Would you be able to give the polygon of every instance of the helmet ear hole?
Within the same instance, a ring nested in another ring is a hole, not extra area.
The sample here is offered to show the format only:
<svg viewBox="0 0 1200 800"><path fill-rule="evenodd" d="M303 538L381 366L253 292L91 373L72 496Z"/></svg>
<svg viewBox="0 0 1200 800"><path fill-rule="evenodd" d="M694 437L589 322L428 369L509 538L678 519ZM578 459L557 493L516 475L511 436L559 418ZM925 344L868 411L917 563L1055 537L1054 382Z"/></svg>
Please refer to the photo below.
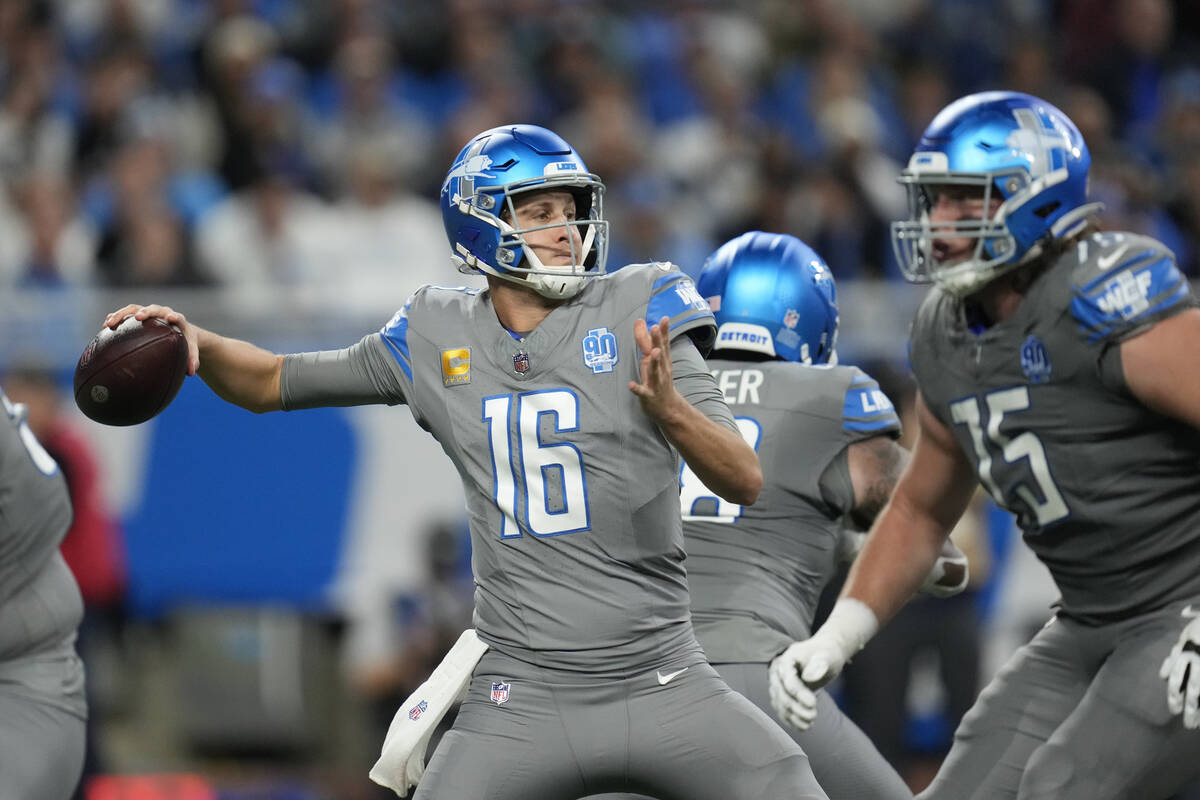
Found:
<svg viewBox="0 0 1200 800"><path fill-rule="evenodd" d="M1056 211L1062 205L1061 202L1055 201L1034 209L1034 214L1041 219L1046 219Z"/></svg>
<svg viewBox="0 0 1200 800"><path fill-rule="evenodd" d="M575 201L575 214L577 219L585 219L590 215L592 206L592 195L590 191L582 188L573 188L569 190Z"/></svg>

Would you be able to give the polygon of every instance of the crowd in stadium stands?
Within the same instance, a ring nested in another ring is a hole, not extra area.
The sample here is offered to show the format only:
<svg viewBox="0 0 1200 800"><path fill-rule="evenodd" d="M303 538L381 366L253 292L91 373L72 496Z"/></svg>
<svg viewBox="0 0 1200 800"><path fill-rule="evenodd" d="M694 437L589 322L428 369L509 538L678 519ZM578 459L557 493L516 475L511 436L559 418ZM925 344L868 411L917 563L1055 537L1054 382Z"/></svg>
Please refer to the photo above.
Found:
<svg viewBox="0 0 1200 800"><path fill-rule="evenodd" d="M1080 125L1094 157L1092 195L1106 203L1111 227L1149 233L1173 248L1188 275L1200 272L1200 80L1197 19L1168 0L885 1L775 0L587 3L567 0L90 0L6 0L0 14L0 287L219 285L255 294L295 285L320 296L335 285L344 302L389 300L424 281L453 281L434 198L447 164L471 133L508 121L534 122L561 132L608 183L608 213L618 232L609 265L668 258L694 274L714 245L745 229L787 230L818 249L841 280L897 275L885 230L904 210L896 172L934 112L958 94L987 87L1023 90L1053 101Z"/></svg>
<svg viewBox="0 0 1200 800"><path fill-rule="evenodd" d="M1146 233L1173 249L1185 274L1200 278L1200 21L1183 0L544 0L0 0L0 291L60 287L222 287L245 308L283 292L387 315L420 283L483 282L452 272L437 193L453 156L474 133L509 121L545 125L569 140L607 185L606 210L615 235L607 265L670 259L694 276L716 245L751 228L792 233L823 255L839 282L900 279L888 239L888 223L907 214L897 175L932 116L956 96L989 87L1019 90L1048 99L1076 122L1092 151L1092 197L1105 203L1107 227ZM428 644L403 654L411 663L362 677L358 689L378 703L378 726L456 629L419 604L406 611L406 638Z"/></svg>

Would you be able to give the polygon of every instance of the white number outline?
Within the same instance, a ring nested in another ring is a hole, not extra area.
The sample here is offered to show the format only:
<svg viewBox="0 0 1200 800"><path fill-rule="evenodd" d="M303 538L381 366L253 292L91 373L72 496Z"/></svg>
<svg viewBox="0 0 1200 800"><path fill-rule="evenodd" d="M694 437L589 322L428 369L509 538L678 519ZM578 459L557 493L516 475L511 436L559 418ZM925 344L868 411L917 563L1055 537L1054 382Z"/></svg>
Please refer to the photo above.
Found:
<svg viewBox="0 0 1200 800"><path fill-rule="evenodd" d="M986 429L987 438L997 447L1007 464L1025 459L1035 482L1044 500L1040 500L1024 481L1014 484L1013 493L1032 515L1039 527L1043 528L1069 517L1071 512L1055 482L1041 440L1031 431L1026 431L1011 439L1000 430L1005 415L1030 408L1028 388L1021 386L991 392L984 396L988 414ZM950 403L951 416L955 423L967 425L978 460L978 473L981 481L992 496L1003 506L1012 510L1013 503L1003 494L991 473L992 457L984 441L985 428L981 424L979 403L976 397L972 396Z"/></svg>
<svg viewBox="0 0 1200 800"><path fill-rule="evenodd" d="M4 393L0 390L0 399L6 412L11 420L17 425L19 435L35 467L43 474L49 477L55 475L59 470L58 464L37 439L25 419L25 404L13 404Z"/></svg>
<svg viewBox="0 0 1200 800"><path fill-rule="evenodd" d="M545 538L590 530L590 508L583 457L577 446L569 441L543 442L540 430L541 416L554 414L554 433L570 433L580 430L579 398L573 391L566 389L547 389L516 394L517 452L512 452L510 435L513 425L513 395L486 396L482 401L482 419L487 425L493 480L493 500L502 513L500 539L520 538L523 527L536 536ZM548 476L557 472L563 489L564 508L558 511L549 510ZM525 498L519 510L518 496ZM540 494L540 503L532 502Z"/></svg>
<svg viewBox="0 0 1200 800"><path fill-rule="evenodd" d="M720 497L707 487L685 461L680 468L680 495L681 513L683 521L702 521L731 524L743 515L745 506L730 502ZM743 439L757 453L762 437L762 425L753 417L735 417L735 422ZM692 513L697 502L710 499L716 501L716 515L702 515Z"/></svg>

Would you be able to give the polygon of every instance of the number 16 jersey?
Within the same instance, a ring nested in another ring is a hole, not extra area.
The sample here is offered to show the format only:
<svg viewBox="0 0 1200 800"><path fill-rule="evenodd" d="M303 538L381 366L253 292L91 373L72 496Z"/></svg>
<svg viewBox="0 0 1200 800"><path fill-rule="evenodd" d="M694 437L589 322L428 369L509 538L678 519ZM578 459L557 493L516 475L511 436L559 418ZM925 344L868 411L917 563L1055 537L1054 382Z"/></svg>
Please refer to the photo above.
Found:
<svg viewBox="0 0 1200 800"><path fill-rule="evenodd" d="M627 385L640 377L639 355L633 333L635 320L670 318L677 386L690 380L706 398L701 405L736 426L697 350L682 332L710 341L716 331L711 312L688 278L672 265L634 265L589 281L578 295L554 309L533 331L520 338L501 326L487 292L423 286L382 330L340 353L310 354L284 360L284 407L369 402L406 402L418 424L433 434L462 477L472 538L476 629L487 644L515 658L549 668L620 675L658 666L668 655L697 647L691 630L678 498L678 457ZM690 350L690 376L678 374Z"/></svg>

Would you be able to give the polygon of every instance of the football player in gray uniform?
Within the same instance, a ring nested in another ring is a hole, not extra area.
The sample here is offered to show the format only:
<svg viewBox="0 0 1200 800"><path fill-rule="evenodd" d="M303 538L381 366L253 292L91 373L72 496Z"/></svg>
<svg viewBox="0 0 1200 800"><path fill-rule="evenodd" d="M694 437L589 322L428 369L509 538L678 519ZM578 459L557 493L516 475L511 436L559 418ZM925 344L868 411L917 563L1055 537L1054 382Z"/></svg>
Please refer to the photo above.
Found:
<svg viewBox="0 0 1200 800"><path fill-rule="evenodd" d="M26 407L12 402L0 391L0 546L0 798L7 800L65 800L73 795L82 773L85 749L86 708L83 665L75 650L76 631L83 617L83 602L75 579L58 549L72 522L72 508L66 482L56 462L39 443L26 422Z"/></svg>
<svg viewBox="0 0 1200 800"><path fill-rule="evenodd" d="M809 637L820 594L840 565L858 552L864 532L889 497L909 454L896 443L902 426L892 403L874 379L856 367L837 365L838 310L834 278L820 255L794 236L752 231L726 242L707 259L696 284L712 310L718 326L717 342L708 363L745 439L758 453L764 476L763 491L751 507L720 499L685 463L681 471L681 502L694 631L710 662L729 685L777 720L769 699L768 669L773 659L794 642ZM833 800L883 800L912 797L912 792L867 738L823 690L816 695L820 711L811 727L787 729L811 760L816 779ZM950 541L921 588L942 598L962 591L968 580L966 558ZM608 795L592 800L633 800L631 795Z"/></svg>
<svg viewBox="0 0 1200 800"><path fill-rule="evenodd" d="M489 647L478 663L452 730L442 739L416 791L417 800L572 799L599 791L631 790L662 798L825 798L801 749L749 701L729 689L705 661L690 624L678 491L679 456L725 501L749 505L763 484L757 457L741 436L702 357L717 333L712 314L690 279L671 264L635 265L604 275L607 229L602 211L603 185L565 140L536 125L511 125L486 131L470 141L455 159L441 190L441 206L453 257L461 270L486 274L487 290L422 286L385 327L344 350L280 356L199 328L165 306L127 306L108 317L111 326L126 316L159 316L182 327L190 343L192 368L224 399L256 411L372 403L407 404L416 421L437 438L463 479L472 538L477 635Z"/></svg>
<svg viewBox="0 0 1200 800"><path fill-rule="evenodd" d="M742 433L758 453L764 475L764 489L753 507L723 501L685 465L681 475L681 499L694 629L709 660L730 686L770 713L768 664L792 643L809 637L819 596L843 560L854 557L864 531L886 502L909 455L897 442L901 425L892 403L876 381L857 367L837 365L838 310L833 275L819 255L794 236L754 231L728 241L710 256L696 282L713 311L718 326L717 343L708 363ZM910 789L857 727L823 690L816 697L821 712L808 730L788 729L809 756L820 785L836 800L880 800L912 797ZM921 587L928 593L947 597L964 589L968 575L965 557L950 541Z"/></svg>
<svg viewBox="0 0 1200 800"><path fill-rule="evenodd" d="M953 747L924 798L1161 799L1200 774L1200 624L1200 487L1196 472L1200 457L1200 310L1170 252L1156 240L1128 233L1098 232L1086 194L1090 154L1077 128L1060 110L1037 98L1010 91L965 96L942 111L929 126L901 179L910 191L911 218L892 227L897 254L909 280L936 284L919 310L912 332L911 357L919 388L919 435L911 462L878 520L828 621L810 638L784 653L791 666L777 675L782 713L810 713L813 687L828 679L910 597L978 483L1016 516L1026 543L1049 569L1062 596L1050 621L997 675L959 726Z"/></svg>

